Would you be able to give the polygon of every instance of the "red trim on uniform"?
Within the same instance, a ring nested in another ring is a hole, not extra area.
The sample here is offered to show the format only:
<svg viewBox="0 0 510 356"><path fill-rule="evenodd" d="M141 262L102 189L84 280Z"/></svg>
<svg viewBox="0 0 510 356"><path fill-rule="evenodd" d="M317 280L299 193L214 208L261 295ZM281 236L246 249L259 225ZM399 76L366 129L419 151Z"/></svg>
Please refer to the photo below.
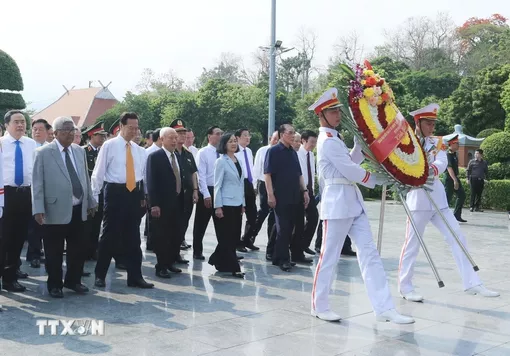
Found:
<svg viewBox="0 0 510 356"><path fill-rule="evenodd" d="M434 175L437 176L439 175L438 168L434 165L432 163L431 167L432 167L434 171Z"/></svg>
<svg viewBox="0 0 510 356"><path fill-rule="evenodd" d="M117 133L120 129L120 125L116 127L113 129L113 135L116 135Z"/></svg>
<svg viewBox="0 0 510 356"><path fill-rule="evenodd" d="M176 129L180 129L185 127L181 125L176 125L170 128Z"/></svg>
<svg viewBox="0 0 510 356"><path fill-rule="evenodd" d="M322 264L324 251L326 247L327 235L328 220L324 220L323 224L323 240L322 242L320 256L318 261L316 270L313 283L312 294L312 308L314 312L316 308L315 301L316 289L316 285L321 266Z"/></svg>
<svg viewBox="0 0 510 356"><path fill-rule="evenodd" d="M317 115L323 110L333 105L334 104L340 104L338 98L334 98L327 101L326 101L317 107L314 110Z"/></svg>
<svg viewBox="0 0 510 356"><path fill-rule="evenodd" d="M437 119L437 113L431 112L426 112L424 113L420 113L414 116L415 121L416 120L419 120L423 118L433 120Z"/></svg>
<svg viewBox="0 0 510 356"><path fill-rule="evenodd" d="M367 183L370 177L370 173L367 171L365 176L362 181L362 183Z"/></svg>
<svg viewBox="0 0 510 356"><path fill-rule="evenodd" d="M104 128L99 127L97 128L92 130L88 132L87 133L88 136L91 137L96 133L104 130L102 129Z"/></svg>
<svg viewBox="0 0 510 356"><path fill-rule="evenodd" d="M1 188L0 191L0 195L3 194L4 194L4 188Z"/></svg>
<svg viewBox="0 0 510 356"><path fill-rule="evenodd" d="M326 132L326 135L329 137L333 137L332 133L328 132Z"/></svg>
<svg viewBox="0 0 510 356"><path fill-rule="evenodd" d="M398 278L397 276L398 282L399 287L400 285L400 273L402 266L403 261L403 257L407 248L409 242L410 226L410 220L408 216L406 223L406 226L405 241L401 254L399 263L398 272Z"/></svg>

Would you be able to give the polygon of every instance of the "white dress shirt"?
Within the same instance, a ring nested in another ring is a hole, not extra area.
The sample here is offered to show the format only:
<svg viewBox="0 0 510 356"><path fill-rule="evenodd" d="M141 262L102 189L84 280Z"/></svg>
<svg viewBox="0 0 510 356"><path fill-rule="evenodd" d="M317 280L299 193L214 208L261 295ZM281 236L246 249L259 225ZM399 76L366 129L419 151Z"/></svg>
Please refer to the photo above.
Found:
<svg viewBox="0 0 510 356"><path fill-rule="evenodd" d="M169 160L170 164L173 170L172 161L172 156L171 158L172 152L168 151L167 149L163 147L164 150ZM174 155L176 164L179 174L180 174L179 158L178 157L174 151Z"/></svg>
<svg viewBox="0 0 510 356"><path fill-rule="evenodd" d="M99 194L104 182L111 183L126 184L126 147L128 142L121 136L120 135L105 142L99 151L96 163L91 179L92 192L96 198ZM129 142L131 146L131 153L133 157L135 173L135 179L137 183L144 178L146 159L147 155L145 149L133 142Z"/></svg>
<svg viewBox="0 0 510 356"><path fill-rule="evenodd" d="M161 148L157 146L157 145L153 143L151 146L145 149L146 151L147 156L153 152L154 152L160 149Z"/></svg>
<svg viewBox="0 0 510 356"><path fill-rule="evenodd" d="M59 149L59 151L63 160L65 168L66 167L67 168L65 152L64 151L64 147L60 144L58 140L55 140ZM72 149L70 148L72 147L68 147L68 152L70 156L74 169L78 176L78 171L77 166ZM75 197L73 194L72 201L73 206L79 205L82 201L83 195L82 193L82 197Z"/></svg>
<svg viewBox="0 0 510 356"><path fill-rule="evenodd" d="M16 187L15 180L15 160L16 140L7 132L0 140L0 144L3 151L3 162L4 184L6 186L11 186ZM23 182L22 186L30 186L32 182L33 158L34 152L37 147L35 141L28 137L24 136L19 139L23 158Z"/></svg>
<svg viewBox="0 0 510 356"><path fill-rule="evenodd" d="M235 155L239 162L246 180L249 177L246 163L244 151L246 150L246 153L248 158L248 162L250 170L252 177L252 183L256 183L254 176L253 155L251 150L249 147L243 148L240 144L239 147L239 152L235 153Z"/></svg>
<svg viewBox="0 0 510 356"><path fill-rule="evenodd" d="M253 173L253 179L254 185L258 180L263 182L265 181L264 170L265 160L267 152L271 146L272 145L267 145L260 148L259 149L256 153L254 162Z"/></svg>
<svg viewBox="0 0 510 356"><path fill-rule="evenodd" d="M311 181L312 187L313 188L315 188L314 184L315 182L315 175L316 171L315 164L315 159L314 155L312 151L307 151L302 144L301 146L297 153L299 160L304 181L305 186L308 186L308 167L307 163L308 155L309 154L310 159L310 163L312 182ZM315 192L310 192L313 193Z"/></svg>
<svg viewBox="0 0 510 356"><path fill-rule="evenodd" d="M196 147L192 145L193 146L187 147L186 147L192 154L196 162L198 151L199 151Z"/></svg>
<svg viewBox="0 0 510 356"><path fill-rule="evenodd" d="M198 152L196 161L198 170L199 185L199 189L204 198L210 198L210 194L208 188L214 186L214 168L215 162L218 157L217 151L216 147L209 144L205 147L201 148Z"/></svg>

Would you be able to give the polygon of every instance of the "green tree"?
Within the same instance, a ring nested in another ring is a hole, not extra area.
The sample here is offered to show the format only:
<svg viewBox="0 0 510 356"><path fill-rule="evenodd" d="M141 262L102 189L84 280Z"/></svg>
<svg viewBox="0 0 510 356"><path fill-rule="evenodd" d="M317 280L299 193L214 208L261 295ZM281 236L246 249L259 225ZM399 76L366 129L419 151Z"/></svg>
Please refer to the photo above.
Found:
<svg viewBox="0 0 510 356"><path fill-rule="evenodd" d="M23 82L19 68L13 58L0 49L0 90L8 90L9 92L0 91L0 116L2 119L7 111L13 109L24 109L26 106L25 102L22 96L19 92L24 90Z"/></svg>
<svg viewBox="0 0 510 356"><path fill-rule="evenodd" d="M501 130L499 129L490 128L483 130L478 133L476 137L479 138L486 138L496 133L501 132Z"/></svg>
<svg viewBox="0 0 510 356"><path fill-rule="evenodd" d="M503 163L510 162L510 132L500 132L492 135L487 138L483 141L481 145L481 149L483 149L485 158L487 159L489 163L496 163L498 162Z"/></svg>

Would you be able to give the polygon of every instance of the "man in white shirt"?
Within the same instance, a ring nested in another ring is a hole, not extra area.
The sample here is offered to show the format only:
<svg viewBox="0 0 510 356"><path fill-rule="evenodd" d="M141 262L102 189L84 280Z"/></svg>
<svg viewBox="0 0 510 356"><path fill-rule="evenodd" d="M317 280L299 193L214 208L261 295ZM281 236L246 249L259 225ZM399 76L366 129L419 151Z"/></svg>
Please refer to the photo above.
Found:
<svg viewBox="0 0 510 356"><path fill-rule="evenodd" d="M187 128L186 139L184 146L192 153L195 160L196 162L198 151L198 150L194 145L195 137L193 132L191 128Z"/></svg>
<svg viewBox="0 0 510 356"><path fill-rule="evenodd" d="M31 219L27 240L28 244L26 255L26 261L29 262L32 268L40 268L40 260L42 253L42 242L43 232L40 226L36 223L34 219ZM31 125L32 129L32 139L36 142L37 148L48 143L46 140L48 136L48 131L52 126L44 119L38 119L33 121Z"/></svg>
<svg viewBox="0 0 510 356"><path fill-rule="evenodd" d="M23 292L26 288L18 283L18 278L28 278L27 274L19 271L20 254L28 234L28 228L32 215L31 190L32 179L33 159L36 143L33 139L24 136L26 131L26 119L21 111L13 110L6 113L4 119L7 132L0 140L0 144L3 151L3 158L5 201L2 234L3 255L0 259L4 261L3 279L3 289L16 292Z"/></svg>
<svg viewBox="0 0 510 356"><path fill-rule="evenodd" d="M212 126L207 130L208 146L201 148L198 152L196 161L198 170L199 184L199 199L196 206L193 234L193 258L200 260L205 260L203 253L203 246L202 242L209 222L212 216L216 233L218 233L218 219L214 213L212 197L214 196L214 167L216 160L220 155L217 151L217 147L223 131L216 126Z"/></svg>
<svg viewBox="0 0 510 356"><path fill-rule="evenodd" d="M152 153L162 148L162 138L160 135L160 128L158 128L153 131L146 131L151 133L151 142L152 144L145 149L147 157ZM146 250L152 251L153 249L151 237L151 232L150 225L152 218L150 211L151 209L150 204L150 200L147 205L147 212L146 216L144 234L146 237ZM147 188L146 191L147 194Z"/></svg>
<svg viewBox="0 0 510 356"><path fill-rule="evenodd" d="M301 147L297 152L305 184L307 187L311 202L305 210L305 215L306 221L303 232L302 239L302 245L303 251L314 256L315 252L309 248L317 227L318 221L318 211L315 202L315 173L316 175L315 159L313 151L315 149L317 142L317 135L314 131L306 130L301 133Z"/></svg>
<svg viewBox="0 0 510 356"><path fill-rule="evenodd" d="M254 185L255 181L253 178L254 169L253 162L253 155L251 150L248 146L250 143L251 136L249 130L245 128L241 128L234 133L238 141L239 151L235 154L242 169L244 178L245 205L246 222L244 234L241 238L237 250L241 252L247 252L247 248L255 251L260 249L253 243L254 239L254 233L257 215L256 196Z"/></svg>
<svg viewBox="0 0 510 356"><path fill-rule="evenodd" d="M274 213L267 203L267 193L265 185L264 167L266 155L269 148L278 143L278 133L276 130L269 140L269 144L260 148L256 153L254 163L254 180L258 190L260 207L258 211L254 230L252 236L253 242L260 231L266 218L268 218L267 232L268 240L275 224Z"/></svg>
<svg viewBox="0 0 510 356"><path fill-rule="evenodd" d="M142 184L145 170L144 166L146 161L145 151L132 141L138 133L138 116L134 113L127 112L120 115L120 135L105 142L99 152L97 160L92 176L91 183L94 195L97 200L104 183L104 205L103 234L99 243L98 254L98 259L95 270L96 279L94 284L98 287L105 287L105 279L112 257L120 257L118 251L122 248L123 252L122 261L126 263L128 276L127 284L131 287L146 288L151 288L155 285L145 282L141 273L142 253L140 247L140 209L145 206L145 198Z"/></svg>

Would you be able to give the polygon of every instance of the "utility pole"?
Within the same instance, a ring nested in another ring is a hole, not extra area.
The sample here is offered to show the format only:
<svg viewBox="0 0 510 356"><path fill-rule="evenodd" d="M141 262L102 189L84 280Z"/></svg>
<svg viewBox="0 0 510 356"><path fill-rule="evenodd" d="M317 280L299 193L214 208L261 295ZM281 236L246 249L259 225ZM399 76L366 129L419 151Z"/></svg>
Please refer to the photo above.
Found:
<svg viewBox="0 0 510 356"><path fill-rule="evenodd" d="M276 0L271 0L271 34L270 53L269 84L269 99L268 132L268 139L270 138L275 129L275 109L276 87L276 64L275 66L276 58Z"/></svg>

